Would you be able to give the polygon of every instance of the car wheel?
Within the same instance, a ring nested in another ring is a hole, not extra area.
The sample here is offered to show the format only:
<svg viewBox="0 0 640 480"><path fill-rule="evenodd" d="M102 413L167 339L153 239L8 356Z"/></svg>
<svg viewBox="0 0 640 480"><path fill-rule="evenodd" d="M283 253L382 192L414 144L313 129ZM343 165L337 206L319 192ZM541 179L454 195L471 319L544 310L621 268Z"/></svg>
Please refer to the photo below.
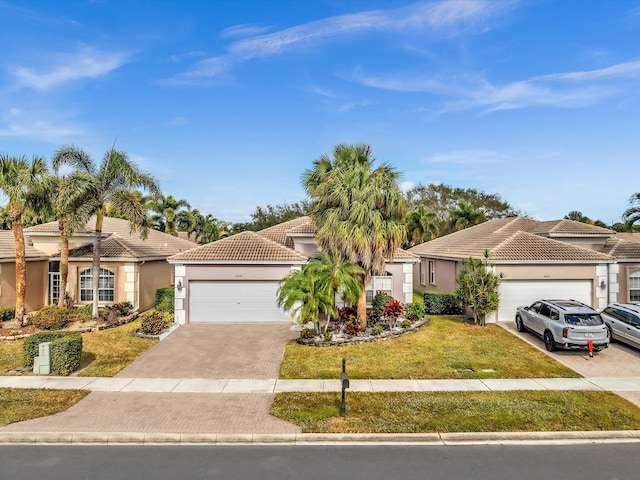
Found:
<svg viewBox="0 0 640 480"><path fill-rule="evenodd" d="M547 330L547 331L544 332L544 339L545 347L547 351L552 352L555 350L555 344L553 336L551 332Z"/></svg>
<svg viewBox="0 0 640 480"><path fill-rule="evenodd" d="M612 329L608 324L607 326L608 334L610 343L614 341L614 339Z"/></svg>
<svg viewBox="0 0 640 480"><path fill-rule="evenodd" d="M515 319L516 327L519 332L525 332L525 330L526 330L522 319L520 315L517 315Z"/></svg>

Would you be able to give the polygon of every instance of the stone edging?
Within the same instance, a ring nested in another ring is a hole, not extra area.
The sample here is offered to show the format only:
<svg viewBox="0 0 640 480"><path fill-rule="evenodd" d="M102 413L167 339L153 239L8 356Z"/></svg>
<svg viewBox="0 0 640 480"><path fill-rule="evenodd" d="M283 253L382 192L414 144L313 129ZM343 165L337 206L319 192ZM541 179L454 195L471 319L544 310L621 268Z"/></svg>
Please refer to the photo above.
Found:
<svg viewBox="0 0 640 480"><path fill-rule="evenodd" d="M367 343L384 341L400 337L417 331L429 322L428 316L415 322L410 326L406 328L400 328L384 331L379 335L375 336L371 335L366 336L334 337L328 342L323 340L321 335L310 339L300 338L296 339L297 343L307 346L325 347L351 345L355 345Z"/></svg>

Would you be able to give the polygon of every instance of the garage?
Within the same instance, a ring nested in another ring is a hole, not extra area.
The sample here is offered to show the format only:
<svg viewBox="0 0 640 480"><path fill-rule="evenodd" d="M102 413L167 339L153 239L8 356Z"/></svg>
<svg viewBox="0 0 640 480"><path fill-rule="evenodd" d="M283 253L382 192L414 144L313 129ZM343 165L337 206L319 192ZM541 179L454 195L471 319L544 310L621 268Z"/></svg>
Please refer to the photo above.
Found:
<svg viewBox="0 0 640 480"><path fill-rule="evenodd" d="M277 306L276 301L279 281L190 281L188 289L189 293L189 323L206 323L247 322L258 323L281 322L291 322L290 316Z"/></svg>
<svg viewBox="0 0 640 480"><path fill-rule="evenodd" d="M498 312L498 321L513 321L515 317L515 313L518 306L531 304L535 301L541 299L573 299L584 303L588 305L592 305L592 280L503 280L500 285L500 304Z"/></svg>

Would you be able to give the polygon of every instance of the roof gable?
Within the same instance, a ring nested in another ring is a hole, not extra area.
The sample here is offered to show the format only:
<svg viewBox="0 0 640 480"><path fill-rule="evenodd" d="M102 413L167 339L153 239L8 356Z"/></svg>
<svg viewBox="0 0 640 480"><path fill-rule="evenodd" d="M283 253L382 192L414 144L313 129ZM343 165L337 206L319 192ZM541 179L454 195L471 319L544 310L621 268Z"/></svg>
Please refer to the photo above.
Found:
<svg viewBox="0 0 640 480"><path fill-rule="evenodd" d="M185 261L190 262L194 261L209 262L291 262L298 263L307 261L309 257L255 232L246 231L181 253L168 258L172 261Z"/></svg>
<svg viewBox="0 0 640 480"><path fill-rule="evenodd" d="M12 230L0 230L0 260L15 260L15 245L14 234ZM33 260L45 258L49 258L47 254L35 248L25 238L25 254L27 260Z"/></svg>
<svg viewBox="0 0 640 480"><path fill-rule="evenodd" d="M498 245L490 250L490 259L495 260L538 261L544 262L547 261L610 261L614 258L605 254L559 241L522 231L518 231Z"/></svg>

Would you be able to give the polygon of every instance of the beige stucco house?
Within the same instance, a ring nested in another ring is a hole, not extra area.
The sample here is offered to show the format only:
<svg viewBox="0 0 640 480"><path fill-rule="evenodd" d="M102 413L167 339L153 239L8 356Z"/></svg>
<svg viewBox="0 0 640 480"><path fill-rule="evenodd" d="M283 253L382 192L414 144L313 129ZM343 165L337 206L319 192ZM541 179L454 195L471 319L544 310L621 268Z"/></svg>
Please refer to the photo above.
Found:
<svg viewBox="0 0 640 480"><path fill-rule="evenodd" d="M500 308L488 321L512 321L517 307L542 298L569 298L581 301L601 310L610 302L640 302L640 239L607 229L570 220L540 221L522 217L512 217L489 221L413 247L409 251L421 258L414 272L414 285L417 291L453 292L456 288L455 279L462 268L461 261L469 257L482 258L485 251L489 252L494 271L504 275L500 288Z"/></svg>
<svg viewBox="0 0 640 480"><path fill-rule="evenodd" d="M173 267L165 260L172 255L196 247L195 243L154 230L149 230L147 238L143 240L138 232L130 232L127 220L107 217L104 221L102 235L99 304L104 305L128 301L138 310L152 309L156 289L173 285ZM37 310L44 305L56 303L59 297L65 290L60 284L59 234L57 221L25 228L25 239L27 246L27 311ZM70 236L69 273L66 289L76 304L91 303L93 298L92 285L92 262L95 219L90 219L84 228ZM0 231L0 293L1 305L8 307L15 306L15 270L13 233Z"/></svg>
<svg viewBox="0 0 640 480"><path fill-rule="evenodd" d="M291 322L291 317L276 305L276 300L280 281L293 270L301 268L318 249L315 239L315 226L311 218L305 216L256 232L248 231L172 256L168 260L175 268L176 295L175 302L176 322L181 323L245 322ZM399 249L393 260L387 262L385 275L373 278L367 289L367 298L371 299L375 291L384 290L402 302L412 301L413 287L413 267L418 258L410 253Z"/></svg>

